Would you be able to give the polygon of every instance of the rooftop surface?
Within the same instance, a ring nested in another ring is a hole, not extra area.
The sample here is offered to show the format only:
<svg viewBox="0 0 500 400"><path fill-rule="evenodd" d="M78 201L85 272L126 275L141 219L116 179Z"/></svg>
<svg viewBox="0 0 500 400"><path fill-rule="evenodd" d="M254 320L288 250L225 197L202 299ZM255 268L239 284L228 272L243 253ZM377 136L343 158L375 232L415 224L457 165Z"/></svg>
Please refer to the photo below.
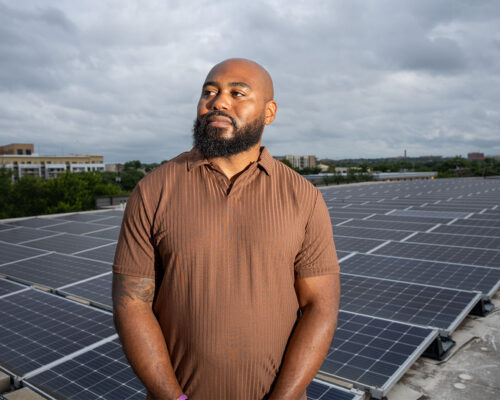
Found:
<svg viewBox="0 0 500 400"><path fill-rule="evenodd" d="M309 399L359 398L360 391L379 399L387 396L389 400L416 399L496 398L500 396L499 354L497 348L500 338L500 315L494 307L500 303L497 292L500 282L500 180L467 178L336 186L320 188L330 211L342 273L342 295L339 325L327 359L321 368L317 380L308 390ZM114 399L144 398L144 391L125 361L111 321L111 265L122 215L120 210L101 211L0 221L0 283L0 368L10 374L18 385L31 387L48 398Z"/></svg>

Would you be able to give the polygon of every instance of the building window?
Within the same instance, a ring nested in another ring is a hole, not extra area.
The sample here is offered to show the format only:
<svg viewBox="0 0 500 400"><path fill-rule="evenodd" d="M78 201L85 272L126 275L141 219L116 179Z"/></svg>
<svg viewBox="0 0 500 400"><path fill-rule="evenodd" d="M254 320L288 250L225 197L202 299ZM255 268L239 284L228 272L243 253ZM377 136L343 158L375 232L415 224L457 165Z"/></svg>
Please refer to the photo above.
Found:
<svg viewBox="0 0 500 400"><path fill-rule="evenodd" d="M23 150L21 149L17 149L17 154L19 155L23 155Z"/></svg>
<svg viewBox="0 0 500 400"><path fill-rule="evenodd" d="M26 155L31 155L32 153L31 154L31 149L26 149Z"/></svg>

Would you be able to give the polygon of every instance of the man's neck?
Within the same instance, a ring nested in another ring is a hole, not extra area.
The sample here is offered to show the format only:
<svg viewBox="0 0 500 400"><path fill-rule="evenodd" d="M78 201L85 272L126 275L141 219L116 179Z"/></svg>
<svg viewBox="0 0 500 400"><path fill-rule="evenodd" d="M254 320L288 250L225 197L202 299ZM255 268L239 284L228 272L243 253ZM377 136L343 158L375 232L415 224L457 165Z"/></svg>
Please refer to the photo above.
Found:
<svg viewBox="0 0 500 400"><path fill-rule="evenodd" d="M233 180L235 178L245 169L252 163L258 161L260 154L260 142L246 151L231 156L225 157L221 157L211 158L207 160L211 162L219 167L229 180Z"/></svg>

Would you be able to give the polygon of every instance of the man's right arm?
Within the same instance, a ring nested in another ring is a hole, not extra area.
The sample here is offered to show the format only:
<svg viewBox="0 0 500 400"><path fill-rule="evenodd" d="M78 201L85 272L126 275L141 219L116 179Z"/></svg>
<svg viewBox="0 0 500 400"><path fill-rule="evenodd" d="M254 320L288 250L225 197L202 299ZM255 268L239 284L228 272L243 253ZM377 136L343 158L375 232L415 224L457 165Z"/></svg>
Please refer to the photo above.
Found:
<svg viewBox="0 0 500 400"><path fill-rule="evenodd" d="M113 278L113 290L112 295L113 299L114 321L126 356L137 375L156 400L168 400L175 399L182 395L182 391L173 370L164 337L158 322L153 312L152 306L155 290L155 280L114 273Z"/></svg>

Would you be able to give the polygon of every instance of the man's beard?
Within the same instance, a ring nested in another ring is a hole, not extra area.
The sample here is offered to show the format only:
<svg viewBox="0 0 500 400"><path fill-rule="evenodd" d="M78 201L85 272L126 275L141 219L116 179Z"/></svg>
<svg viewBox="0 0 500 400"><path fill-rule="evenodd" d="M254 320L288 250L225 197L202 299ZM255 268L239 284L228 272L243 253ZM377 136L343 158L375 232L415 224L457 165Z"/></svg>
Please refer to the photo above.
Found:
<svg viewBox="0 0 500 400"><path fill-rule="evenodd" d="M206 158L225 157L240 153L255 145L260 141L265 125L263 116L237 129L236 121L229 115L221 111L214 111L208 113L201 118L196 118L193 127L193 139L194 145ZM214 116L223 116L229 118L232 122L234 134L232 138L226 139L222 137L225 128L211 127L208 122L208 119Z"/></svg>

